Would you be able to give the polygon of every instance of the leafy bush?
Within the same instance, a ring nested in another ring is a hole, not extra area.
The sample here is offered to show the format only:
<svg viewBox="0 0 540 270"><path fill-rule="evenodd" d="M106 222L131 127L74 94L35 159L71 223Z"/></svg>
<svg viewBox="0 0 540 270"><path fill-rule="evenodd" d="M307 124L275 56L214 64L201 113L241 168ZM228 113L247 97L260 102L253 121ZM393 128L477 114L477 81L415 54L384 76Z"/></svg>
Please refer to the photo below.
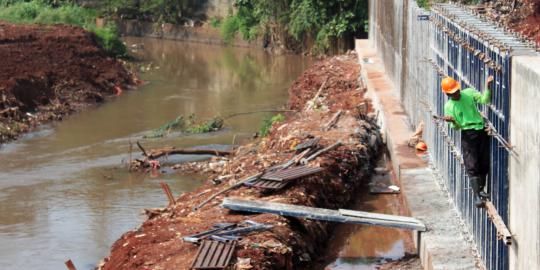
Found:
<svg viewBox="0 0 540 270"><path fill-rule="evenodd" d="M185 19L183 16L198 8L204 8L206 1L194 0L142 0L110 0L101 2L101 10L102 10L109 15L117 16L123 18L146 20L155 22L180 23Z"/></svg>
<svg viewBox="0 0 540 270"><path fill-rule="evenodd" d="M270 131L271 128L274 123L282 122L285 120L285 116L282 114L278 114L271 117L264 119L261 126L260 131L260 135L263 137L267 137L265 136L269 135Z"/></svg>
<svg viewBox="0 0 540 270"><path fill-rule="evenodd" d="M126 49L118 35L116 29L113 25L108 25L102 29L95 26L95 20L98 15L96 10L84 8L73 4L68 3L68 1L55 1L37 0L27 1L0 0L0 6L3 6L0 10L0 19L15 23L33 23L50 25L55 24L65 24L78 26L95 33L99 44L109 54L115 56L126 56ZM54 1L55 6L51 5Z"/></svg>
<svg viewBox="0 0 540 270"><path fill-rule="evenodd" d="M243 34L244 39L252 39L261 34L260 30L265 30L264 34L279 34L287 40L291 37L300 45L308 39L315 39L317 51L323 52L331 46L332 40L364 30L367 17L367 0L331 0L327 1L313 0L236 0L235 4L239 8L235 16L239 26L235 29Z"/></svg>
<svg viewBox="0 0 540 270"><path fill-rule="evenodd" d="M221 35L225 42L230 44L235 37L240 28L240 24L237 16L230 16L226 18L225 19L221 25Z"/></svg>
<svg viewBox="0 0 540 270"><path fill-rule="evenodd" d="M94 26L89 28L88 30L93 32L97 35L98 42L107 53L111 55L122 57L127 57L127 50L125 45L120 39L115 26L113 25L108 25L107 27L99 28Z"/></svg>
<svg viewBox="0 0 540 270"><path fill-rule="evenodd" d="M210 19L210 25L215 28L216 28L220 27L221 23L221 20L218 18L214 18L216 17Z"/></svg>
<svg viewBox="0 0 540 270"><path fill-rule="evenodd" d="M429 0L417 0L417 2L418 6L426 9L430 9L429 8L430 5Z"/></svg>

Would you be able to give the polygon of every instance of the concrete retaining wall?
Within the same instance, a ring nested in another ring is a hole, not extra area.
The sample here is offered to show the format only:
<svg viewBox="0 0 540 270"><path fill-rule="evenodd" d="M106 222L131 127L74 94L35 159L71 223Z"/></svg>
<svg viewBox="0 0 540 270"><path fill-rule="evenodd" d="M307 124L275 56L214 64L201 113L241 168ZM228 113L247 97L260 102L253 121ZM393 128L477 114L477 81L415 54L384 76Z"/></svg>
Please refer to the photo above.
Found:
<svg viewBox="0 0 540 270"><path fill-rule="evenodd" d="M430 86L429 75L434 70L423 60L430 57L430 41L429 21L421 21L417 20L418 15L426 14L426 11L418 7L415 1L383 0L370 0L370 29L369 38L376 47L379 56L383 59L385 70L394 85L395 93L401 100L407 114L411 120L410 126L415 127L426 116L422 112L418 99L425 95Z"/></svg>
<svg viewBox="0 0 540 270"><path fill-rule="evenodd" d="M536 124L540 116L540 93L537 88L540 83L540 56L515 56L512 60L512 72L510 126L510 143L515 146L517 157L510 156L509 179L509 227L515 238L515 242L510 249L510 269L540 269L540 125ZM430 57L430 39L429 22L417 20L417 16L427 12L417 7L415 1L409 0L400 1L394 0L370 0L370 38L383 62L385 71L394 86L394 94L398 96L410 120L409 125L414 127L422 120L429 121L420 102L430 89L433 68L421 60L425 57Z"/></svg>
<svg viewBox="0 0 540 270"><path fill-rule="evenodd" d="M402 84L400 83L402 76L402 69L403 65L402 61L405 49L404 42L404 38L406 38L406 25L405 21L407 14L404 10L409 0L370 0L369 4L370 12L370 22L369 37L377 48L380 55L383 60L386 71L392 82L396 83L395 88L398 95L402 92Z"/></svg>
<svg viewBox="0 0 540 270"><path fill-rule="evenodd" d="M509 174L510 184L509 210L510 230L515 238L515 242L510 249L510 269L540 269L540 126L538 122L540 118L540 93L538 87L540 83L540 56L517 56L512 59L512 85L510 135L510 140L519 156L510 158L510 170Z"/></svg>

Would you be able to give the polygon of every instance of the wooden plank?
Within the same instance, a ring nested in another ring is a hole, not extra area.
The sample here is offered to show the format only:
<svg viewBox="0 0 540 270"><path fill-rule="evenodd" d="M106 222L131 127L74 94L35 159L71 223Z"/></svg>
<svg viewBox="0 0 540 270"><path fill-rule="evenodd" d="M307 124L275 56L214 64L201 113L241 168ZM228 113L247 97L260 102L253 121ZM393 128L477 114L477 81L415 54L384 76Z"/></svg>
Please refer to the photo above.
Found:
<svg viewBox="0 0 540 270"><path fill-rule="evenodd" d="M175 200L170 189L169 185L164 182L160 182L160 184L163 190L169 201L169 206L171 206L175 204Z"/></svg>
<svg viewBox="0 0 540 270"><path fill-rule="evenodd" d="M486 201L485 204L488 216L494 224L496 229L497 229L497 237L504 242L505 245L511 245L513 240L513 239L512 235L502 219L498 213L497 209L495 207L491 201Z"/></svg>
<svg viewBox="0 0 540 270"><path fill-rule="evenodd" d="M225 193L230 191L231 190L241 186L248 182L253 181L260 178L260 176L264 174L264 172L261 172L246 178L212 195L195 207L192 209L195 211L201 208L209 202L218 196Z"/></svg>
<svg viewBox="0 0 540 270"><path fill-rule="evenodd" d="M307 158L305 158L301 160L301 164L305 165L309 163L309 162L317 157L322 154L332 150L342 145L341 141L337 141L336 143L318 151Z"/></svg>
<svg viewBox="0 0 540 270"><path fill-rule="evenodd" d="M294 149L297 151L303 151L317 145L320 140L320 137L316 137L316 138L311 139L301 143L297 145L296 145Z"/></svg>
<svg viewBox="0 0 540 270"><path fill-rule="evenodd" d="M346 223L361 224L408 229L422 231L426 231L426 227L422 222L410 217L395 216L391 215L375 214L367 212L354 211L355 216L342 215L339 211L321 208L316 208L296 205L259 201L254 201L229 198L225 198L222 204L222 207L238 211L244 211L262 213L270 213L285 216L289 216L317 220ZM361 213L365 217L358 217Z"/></svg>
<svg viewBox="0 0 540 270"><path fill-rule="evenodd" d="M323 126L322 131L326 131L330 130L333 126L337 124L338 121L341 114L342 114L342 110L339 110L339 111L335 113L328 123Z"/></svg>

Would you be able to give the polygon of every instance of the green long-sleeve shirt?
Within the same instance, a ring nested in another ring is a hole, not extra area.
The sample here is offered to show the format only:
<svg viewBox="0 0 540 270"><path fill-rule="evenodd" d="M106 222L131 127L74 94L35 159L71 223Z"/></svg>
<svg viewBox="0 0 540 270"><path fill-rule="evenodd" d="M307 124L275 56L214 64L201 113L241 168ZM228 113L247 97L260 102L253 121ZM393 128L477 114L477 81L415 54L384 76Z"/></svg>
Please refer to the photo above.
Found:
<svg viewBox="0 0 540 270"><path fill-rule="evenodd" d="M461 91L461 96L459 100L449 99L444 108L445 116L452 116L455 120L455 122L451 124L452 128L466 130L480 130L484 128L484 120L478 111L477 104L488 104L491 100L491 91L488 89L482 93L473 88L467 88Z"/></svg>

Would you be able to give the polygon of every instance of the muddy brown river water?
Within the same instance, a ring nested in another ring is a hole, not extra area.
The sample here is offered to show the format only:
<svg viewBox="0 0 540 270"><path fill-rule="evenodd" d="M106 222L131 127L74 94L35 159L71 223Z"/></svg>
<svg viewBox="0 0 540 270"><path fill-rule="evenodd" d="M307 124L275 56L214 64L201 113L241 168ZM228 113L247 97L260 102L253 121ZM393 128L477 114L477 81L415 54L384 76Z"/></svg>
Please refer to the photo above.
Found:
<svg viewBox="0 0 540 270"><path fill-rule="evenodd" d="M112 243L123 233L138 226L144 218L140 214L143 208L160 207L166 204L166 198L159 186L159 181L167 181L175 195L194 189L201 183L201 177L178 174L166 174L155 177L127 172L124 165L128 157L129 142L137 140L153 129L181 115L195 114L199 117L204 118L241 112L278 108L286 103L288 87L310 63L309 59L296 56L275 56L256 50L223 47L150 39L127 38L128 45L139 44L134 54L142 57L145 70L142 77L148 84L135 91L124 91L123 96L89 111L72 116L62 122L42 128L13 143L1 146L0 151L0 269L65 269L64 262L70 257L79 269L93 269L98 261L107 254ZM206 145L224 146L231 143L235 134L238 140L250 137L259 127L262 119L270 114L252 114L231 118L226 122L227 128L218 132L200 135L171 134L167 138L156 140L141 140L146 147L172 145L183 147ZM184 156L185 161L195 157Z"/></svg>

